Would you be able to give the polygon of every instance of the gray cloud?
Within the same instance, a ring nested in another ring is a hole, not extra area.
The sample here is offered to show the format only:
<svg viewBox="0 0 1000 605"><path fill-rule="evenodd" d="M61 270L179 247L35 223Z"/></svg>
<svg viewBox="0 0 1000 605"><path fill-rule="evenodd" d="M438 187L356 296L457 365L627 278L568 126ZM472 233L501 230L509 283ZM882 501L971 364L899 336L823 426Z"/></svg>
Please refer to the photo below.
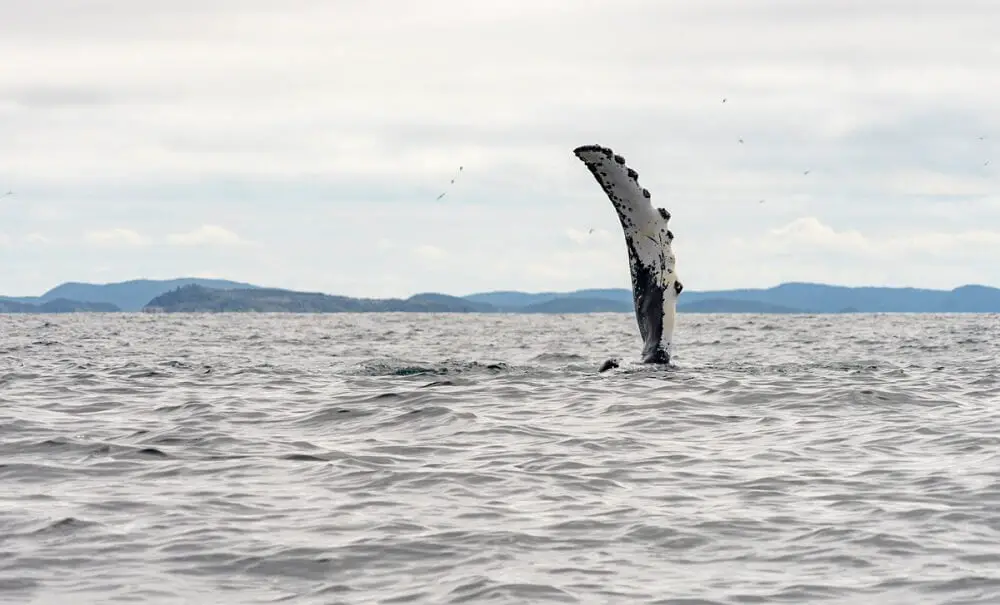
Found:
<svg viewBox="0 0 1000 605"><path fill-rule="evenodd" d="M148 275L212 273L273 284L358 294L405 294L417 289L548 288L627 285L627 267L614 214L570 149L598 141L626 155L657 202L673 211L680 269L689 288L764 285L789 278L863 283L905 276L914 285L953 285L961 280L1000 283L1000 271L992 267L992 238L973 234L1000 224L1000 120L993 110L1000 88L993 24L1000 19L1000 5L982 0L933 1L627 0L617 3L516 0L504 3L290 0L0 1L0 54L9 58L0 76L0 188L14 188L18 196L0 200L0 265L18 268L0 275L0 293L37 292L62 279L114 279ZM214 225L260 245L250 248L185 250L154 243ZM930 242L910 259L896 254L906 239ZM109 243L140 240L152 242L122 255ZM444 199L435 202L460 164L466 168ZM613 234L604 240L580 238L592 226Z"/></svg>
<svg viewBox="0 0 1000 605"><path fill-rule="evenodd" d="M21 107L42 109L75 106L108 105L113 101L112 96L101 90L81 87L33 86L20 89L0 90L0 98Z"/></svg>

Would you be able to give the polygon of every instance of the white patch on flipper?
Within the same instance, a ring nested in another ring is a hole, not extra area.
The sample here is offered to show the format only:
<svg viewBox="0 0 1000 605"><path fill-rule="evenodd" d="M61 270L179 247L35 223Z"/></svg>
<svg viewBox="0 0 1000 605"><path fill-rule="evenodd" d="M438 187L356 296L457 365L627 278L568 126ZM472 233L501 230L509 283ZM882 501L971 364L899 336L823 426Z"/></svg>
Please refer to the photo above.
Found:
<svg viewBox="0 0 1000 605"><path fill-rule="evenodd" d="M672 236L668 229L669 212L664 216L652 205L650 193L639 185L637 172L627 166L623 157L616 155L611 149L596 145L588 145L575 148L574 153L590 170L616 209L629 249L629 256L634 298L638 299L643 286L638 276L647 272L653 280L663 291L660 344L666 354L670 355L676 316L676 303L680 288L676 273L676 259L671 246ZM641 335L645 343L647 338L640 310L636 308Z"/></svg>

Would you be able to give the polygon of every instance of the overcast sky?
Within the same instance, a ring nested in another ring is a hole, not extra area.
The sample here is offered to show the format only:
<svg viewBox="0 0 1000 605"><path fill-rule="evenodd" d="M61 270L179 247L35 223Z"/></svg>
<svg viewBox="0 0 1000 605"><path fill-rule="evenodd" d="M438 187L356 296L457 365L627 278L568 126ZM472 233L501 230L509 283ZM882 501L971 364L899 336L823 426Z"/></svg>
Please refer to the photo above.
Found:
<svg viewBox="0 0 1000 605"><path fill-rule="evenodd" d="M459 294L498 289L545 290L629 286L625 245L612 205L571 149L581 144L602 143L625 156L656 203L671 211L679 273L688 290L770 286L785 281L951 288L966 283L1000 284L1000 2L993 0L509 0L498 2L457 0L0 0L0 196L0 243L0 295L36 295L65 280L107 282L143 277L214 276L280 287L353 295L404 296L425 290Z"/></svg>

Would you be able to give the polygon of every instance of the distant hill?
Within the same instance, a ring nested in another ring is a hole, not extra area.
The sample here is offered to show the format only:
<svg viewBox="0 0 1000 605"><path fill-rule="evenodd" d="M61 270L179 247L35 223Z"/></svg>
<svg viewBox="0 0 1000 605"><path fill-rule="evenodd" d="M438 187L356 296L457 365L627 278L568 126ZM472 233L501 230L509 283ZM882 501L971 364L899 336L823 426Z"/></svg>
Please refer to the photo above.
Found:
<svg viewBox="0 0 1000 605"><path fill-rule="evenodd" d="M599 300L603 301L610 300L628 305L630 312L633 308L633 298L631 290L617 288L615 289L587 289L568 292L555 292L529 293L514 291L501 291L480 293L464 296L467 300L489 304L501 311L518 312L530 306L548 303L557 299L585 299L593 301Z"/></svg>
<svg viewBox="0 0 1000 605"><path fill-rule="evenodd" d="M811 313L807 310L756 301L736 300L717 298L707 298L686 304L678 304L677 309L679 313L740 313L763 314L780 314Z"/></svg>
<svg viewBox="0 0 1000 605"><path fill-rule="evenodd" d="M143 310L149 312L288 312L311 313L366 312L449 312L462 313L495 311L491 306L441 294L421 294L405 299L364 299L269 288L219 290L197 285L187 285L160 295L150 301Z"/></svg>
<svg viewBox="0 0 1000 605"><path fill-rule="evenodd" d="M432 312L436 310L440 310L446 312L496 312L496 309L490 304L473 301L465 298L435 293L423 293L409 297L405 302L412 306L416 305L420 305L424 312Z"/></svg>
<svg viewBox="0 0 1000 605"><path fill-rule="evenodd" d="M272 288L225 280L182 278L170 280L137 280L107 284L65 283L38 297L0 297L0 312L140 311L151 305L149 310L210 312L227 310L324 312L375 311L554 313L634 312L631 290L622 288L533 293L513 291L482 292L460 297L437 293L421 293L405 299L366 299ZM771 288L709 291L685 291L679 299L678 311L696 313L860 313L887 312L942 313L970 312L1000 314L1000 289L978 285L967 285L951 290L875 287L848 287L809 283L786 283Z"/></svg>
<svg viewBox="0 0 1000 605"><path fill-rule="evenodd" d="M552 313L559 314L574 313L633 312L635 307L631 300L627 302L610 299L575 297L568 296L555 298L517 308L515 312L524 313Z"/></svg>
<svg viewBox="0 0 1000 605"><path fill-rule="evenodd" d="M980 312L993 313L1000 312L1000 289L984 286L970 285L948 290L938 290L911 288L867 287L851 287L806 283L787 283L767 289L747 289L707 292L685 292L680 298L686 305L710 298L755 302L788 307L814 313L858 312L862 313L885 312L940 313L969 312Z"/></svg>
<svg viewBox="0 0 1000 605"><path fill-rule="evenodd" d="M678 312L721 313L868 313L882 312L955 313L959 312L1000 313L1000 289L978 285L968 285L949 290L878 287L851 287L809 283L786 283L771 288L706 291L684 291L679 300ZM491 303L499 309L510 312L524 312L530 306L566 298L601 299L623 302L632 309L632 293L627 288L612 289L593 289L562 293L555 292L529 293L506 291L476 293L465 297L470 300Z"/></svg>
<svg viewBox="0 0 1000 605"><path fill-rule="evenodd" d="M31 303L5 298L0 298L0 313L60 313L83 312L120 312L120 308L112 304L99 302L98 303L77 301L60 298L53 299L42 303Z"/></svg>
<svg viewBox="0 0 1000 605"><path fill-rule="evenodd" d="M942 309L947 312L1000 313L1000 289L976 285L967 285L955 289L945 294Z"/></svg>
<svg viewBox="0 0 1000 605"><path fill-rule="evenodd" d="M31 304L38 304L62 298L75 301L113 304L121 310L128 312L139 311L153 298L163 293L185 285L195 284L218 289L243 288L258 288L254 285L225 280L194 278L179 278L168 280L157 280L139 279L116 283L98 284L70 282L59 285L38 297L10 297L10 299Z"/></svg>

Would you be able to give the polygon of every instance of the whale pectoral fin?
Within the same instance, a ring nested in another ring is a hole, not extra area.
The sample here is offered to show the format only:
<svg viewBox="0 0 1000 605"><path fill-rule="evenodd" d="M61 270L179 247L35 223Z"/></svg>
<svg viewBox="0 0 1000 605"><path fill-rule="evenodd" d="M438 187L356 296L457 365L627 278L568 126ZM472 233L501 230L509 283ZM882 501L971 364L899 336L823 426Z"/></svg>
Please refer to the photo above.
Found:
<svg viewBox="0 0 1000 605"><path fill-rule="evenodd" d="M677 277L675 273L676 260L672 250L673 233L669 229L670 213L664 208L653 208L649 191L639 185L637 172L626 165L625 159L608 148L597 145L586 145L575 148L574 153L587 167L613 205L620 221L627 244L636 317L640 334L643 340L643 361L647 363L669 363L669 343L672 337L675 309Z"/></svg>

